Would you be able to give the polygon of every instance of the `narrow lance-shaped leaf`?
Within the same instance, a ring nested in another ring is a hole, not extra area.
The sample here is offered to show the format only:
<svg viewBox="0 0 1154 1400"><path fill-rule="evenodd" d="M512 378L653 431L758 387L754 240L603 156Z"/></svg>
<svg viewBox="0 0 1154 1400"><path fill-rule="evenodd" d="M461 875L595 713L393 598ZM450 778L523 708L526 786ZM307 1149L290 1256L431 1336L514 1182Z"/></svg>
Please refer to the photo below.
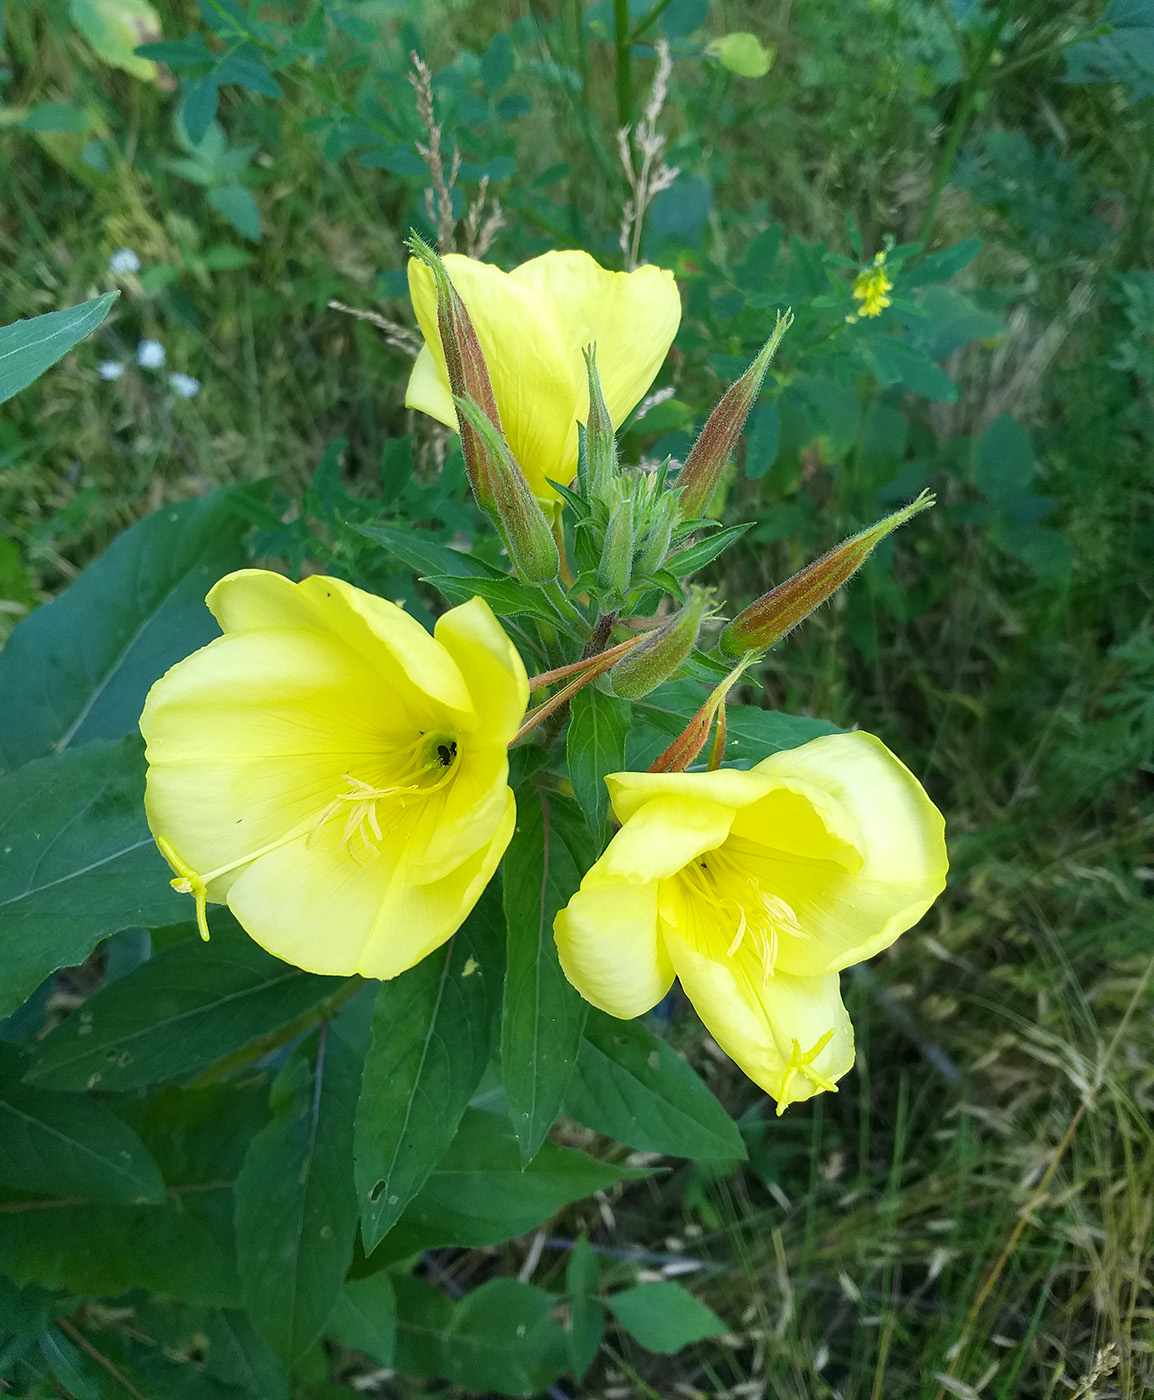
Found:
<svg viewBox="0 0 1154 1400"><path fill-rule="evenodd" d="M542 1144L558 1113L579 1052L587 1006L562 973L553 936L553 918L575 892L592 859L588 830L576 806L557 795L530 788L519 797L516 831L504 861L504 905L508 930L507 969L502 1020L502 1072L507 1103L523 1159L528 1162Z"/></svg>
<svg viewBox="0 0 1154 1400"><path fill-rule="evenodd" d="M120 292L111 291L76 306L19 321L0 328L0 402L5 401L34 380L101 324Z"/></svg>
<svg viewBox="0 0 1154 1400"><path fill-rule="evenodd" d="M370 1252L396 1222L448 1148L489 1061L494 1042L504 962L503 925L499 895L490 890L448 947L432 954L396 979L382 984L374 1006L371 1047L366 1058L356 1120L355 1169L365 1251Z"/></svg>

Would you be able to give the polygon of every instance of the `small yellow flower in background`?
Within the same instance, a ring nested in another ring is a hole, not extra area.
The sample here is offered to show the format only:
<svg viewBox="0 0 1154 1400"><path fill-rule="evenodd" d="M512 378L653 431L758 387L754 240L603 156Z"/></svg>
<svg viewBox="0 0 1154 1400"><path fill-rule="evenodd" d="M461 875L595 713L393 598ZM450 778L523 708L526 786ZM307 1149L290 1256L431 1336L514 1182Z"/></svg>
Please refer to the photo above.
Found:
<svg viewBox="0 0 1154 1400"><path fill-rule="evenodd" d="M646 393L667 353L680 323L680 299L672 273L649 265L628 273L606 271L584 252L554 250L506 272L486 263L459 255L446 255L444 265L470 316L486 360L506 440L534 493L545 502L561 499L548 482L569 483L575 474L578 448L577 421L585 422L588 411L587 375L581 350L594 342L604 398L615 426L620 424ZM406 403L456 430L457 420L438 330L433 272L415 258L408 263L410 292L424 341L407 386Z"/></svg>
<svg viewBox="0 0 1154 1400"><path fill-rule="evenodd" d="M859 272L852 287L852 294L855 300L861 303L857 314L864 317L876 317L893 302L888 295L894 285L885 272L886 253L880 250L875 256L873 265ZM853 321L857 316L849 316L847 320Z"/></svg>
<svg viewBox="0 0 1154 1400"><path fill-rule="evenodd" d="M220 580L206 600L225 634L168 671L151 689L141 720L149 765L145 802L150 828L176 876L173 887L194 896L202 935L207 936L205 901L226 903L250 936L276 956L312 972L389 978L412 966L456 932L491 878L514 831L515 807L508 781L507 745L517 731L528 701L527 677L519 656L485 602L477 598L442 615L432 637L399 607L336 579L315 575L298 584L266 570L243 570Z"/></svg>
<svg viewBox="0 0 1154 1400"><path fill-rule="evenodd" d="M623 825L554 924L564 973L585 998L616 1018L632 1018L650 1009L668 992L675 975L717 1044L778 1103L778 1109L835 1087L854 1060L853 1029L840 997L838 972L882 950L917 921L944 887L947 866L943 819L915 778L875 736L853 733L822 738L769 757L752 769L689 773L620 773L606 778L615 814Z"/></svg>

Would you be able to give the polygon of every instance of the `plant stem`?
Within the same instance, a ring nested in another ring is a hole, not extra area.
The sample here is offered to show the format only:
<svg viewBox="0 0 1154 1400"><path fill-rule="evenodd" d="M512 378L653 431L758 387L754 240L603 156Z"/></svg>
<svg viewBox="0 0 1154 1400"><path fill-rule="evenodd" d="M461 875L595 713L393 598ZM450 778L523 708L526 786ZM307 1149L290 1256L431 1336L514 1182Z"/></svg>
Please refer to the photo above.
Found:
<svg viewBox="0 0 1154 1400"><path fill-rule="evenodd" d="M618 127L631 127L633 122L632 95L631 54L629 23L628 0L614 0L616 77Z"/></svg>
<svg viewBox="0 0 1154 1400"><path fill-rule="evenodd" d="M937 169L918 238L923 245L928 243L945 184L952 170L956 155L991 62L997 43L1012 11L1014 0L1001 0L1000 7L982 42L966 80Z"/></svg>

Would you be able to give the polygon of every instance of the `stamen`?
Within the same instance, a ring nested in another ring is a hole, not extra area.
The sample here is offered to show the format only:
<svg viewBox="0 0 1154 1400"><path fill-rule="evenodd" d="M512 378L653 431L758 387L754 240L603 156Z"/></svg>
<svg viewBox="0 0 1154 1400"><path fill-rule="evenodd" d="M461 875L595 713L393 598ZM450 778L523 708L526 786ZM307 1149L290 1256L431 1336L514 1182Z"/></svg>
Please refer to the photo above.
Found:
<svg viewBox="0 0 1154 1400"><path fill-rule="evenodd" d="M681 876L695 897L712 908L722 926L734 927L734 934L725 954L730 957L736 956L748 935L753 938L765 983L775 974L781 933L800 938L809 937L801 927L795 912L786 900L763 889L755 875L750 874L741 861L720 846L683 868Z"/></svg>

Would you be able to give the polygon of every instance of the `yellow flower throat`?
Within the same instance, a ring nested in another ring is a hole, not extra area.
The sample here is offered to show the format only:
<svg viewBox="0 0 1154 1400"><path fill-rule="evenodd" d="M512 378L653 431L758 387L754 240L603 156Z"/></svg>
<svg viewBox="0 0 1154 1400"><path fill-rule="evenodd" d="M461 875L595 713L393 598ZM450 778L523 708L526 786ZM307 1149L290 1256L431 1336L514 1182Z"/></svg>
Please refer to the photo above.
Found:
<svg viewBox="0 0 1154 1400"><path fill-rule="evenodd" d="M722 929L731 931L731 941L726 950L727 957L735 957L747 942L760 963L763 982L772 977L775 971L781 936L806 938L794 911L786 900L766 890L741 859L740 849L730 849L738 844L731 840L723 846L705 853L681 870L681 877L695 902L706 905Z"/></svg>
<svg viewBox="0 0 1154 1400"><path fill-rule="evenodd" d="M352 838L359 836L365 853L371 852L398 824L407 804L425 799L448 785L456 774L459 754L457 738L450 733L420 733L412 743L382 753L376 765L376 785L347 772L340 776L348 789L335 795L315 819L308 819L278 839L242 857L201 876L180 857L166 837L156 836L158 847L178 876L169 882L178 893L191 894L195 899L198 929L204 941L209 939L206 908L209 883L303 836L309 841L332 816L345 809L348 813L342 839L351 857L355 855ZM377 804L384 802L395 804L393 819L382 826Z"/></svg>

